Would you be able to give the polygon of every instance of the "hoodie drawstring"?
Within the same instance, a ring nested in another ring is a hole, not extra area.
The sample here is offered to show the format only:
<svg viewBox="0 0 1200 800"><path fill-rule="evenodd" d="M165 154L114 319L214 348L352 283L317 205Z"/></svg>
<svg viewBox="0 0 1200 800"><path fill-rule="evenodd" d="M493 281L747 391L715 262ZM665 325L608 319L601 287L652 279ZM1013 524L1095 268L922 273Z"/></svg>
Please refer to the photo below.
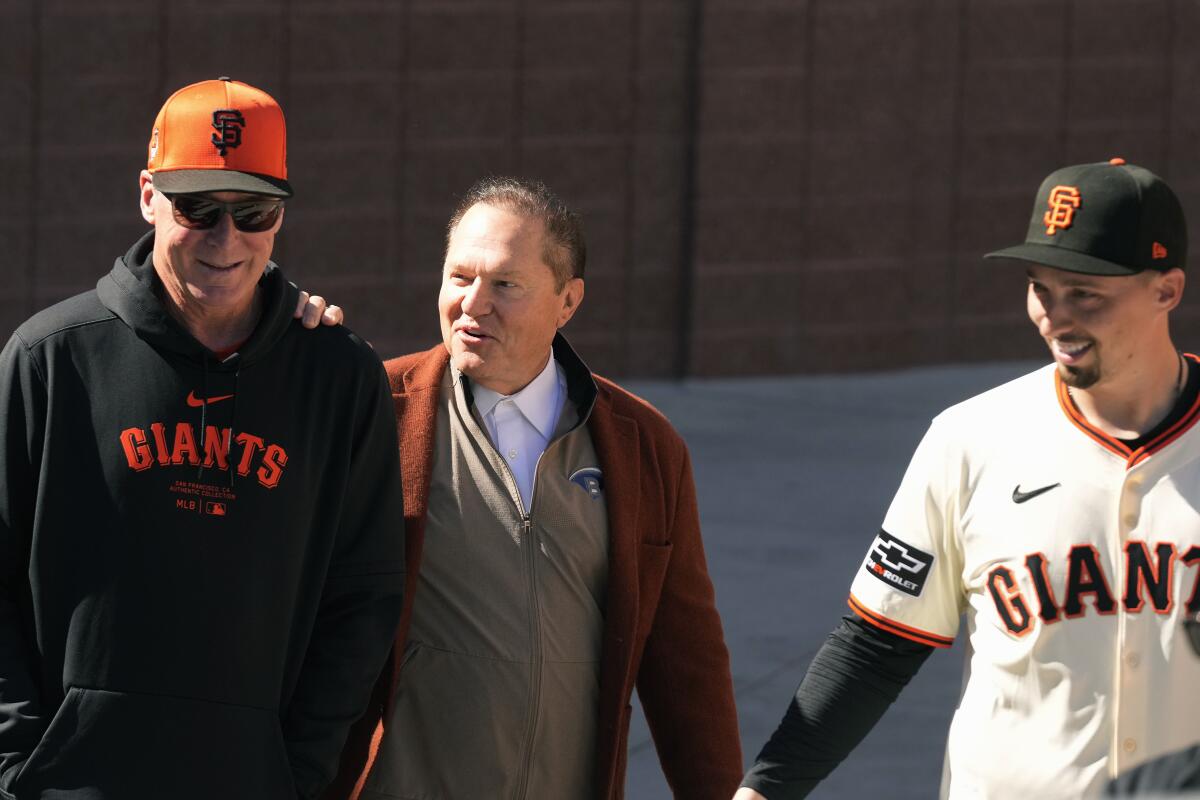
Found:
<svg viewBox="0 0 1200 800"><path fill-rule="evenodd" d="M202 481L205 471L207 434L208 406L210 401L209 372L209 359L205 355L202 359L203 369L203 378L202 382L203 394L201 410L199 452L200 460L197 472L197 482ZM232 462L232 440L236 429L237 409L237 398L240 380L240 364L234 374L234 382L231 400L231 417L229 427L230 434L227 441L222 440L218 433L218 448L225 449L225 456L228 475L228 487L233 490L235 479L235 468ZM214 460L219 464L219 459Z"/></svg>
<svg viewBox="0 0 1200 800"><path fill-rule="evenodd" d="M201 404L200 439L199 450L199 462L197 474L197 482L201 481L204 473L204 463L206 451L207 410L210 396L209 389L209 381L208 358L206 354L202 356L203 373L202 388L203 394Z"/></svg>
<svg viewBox="0 0 1200 800"><path fill-rule="evenodd" d="M228 470L228 485L231 490L234 488L235 474L236 471L232 462L232 439L236 430L237 408L239 390L240 372L240 364L234 374L234 381L231 413L229 446L226 455Z"/></svg>

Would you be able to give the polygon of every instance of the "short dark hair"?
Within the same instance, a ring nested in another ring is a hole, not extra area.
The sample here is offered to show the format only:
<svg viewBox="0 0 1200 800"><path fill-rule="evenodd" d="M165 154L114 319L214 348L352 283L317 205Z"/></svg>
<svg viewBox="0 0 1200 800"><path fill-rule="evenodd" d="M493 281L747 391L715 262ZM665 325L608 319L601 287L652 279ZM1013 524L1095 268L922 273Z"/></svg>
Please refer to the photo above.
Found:
<svg viewBox="0 0 1200 800"><path fill-rule="evenodd" d="M564 202L541 181L505 176L494 176L479 180L467 191L456 208L448 224L446 236L446 247L448 252L450 238L464 215L473 206L482 203L530 218L540 219L544 225L545 237L542 258L554 273L558 292L571 278L583 278L586 261L586 244L580 216L566 206Z"/></svg>

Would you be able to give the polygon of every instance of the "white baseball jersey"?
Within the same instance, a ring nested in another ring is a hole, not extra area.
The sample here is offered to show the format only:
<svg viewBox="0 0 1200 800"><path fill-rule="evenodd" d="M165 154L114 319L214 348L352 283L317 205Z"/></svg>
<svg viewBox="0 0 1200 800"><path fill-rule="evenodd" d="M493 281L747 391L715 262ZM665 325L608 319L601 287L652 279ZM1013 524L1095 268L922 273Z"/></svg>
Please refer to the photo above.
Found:
<svg viewBox="0 0 1200 800"><path fill-rule="evenodd" d="M1169 429L1136 452L1089 425L1073 404L1053 364L950 408L938 416L921 442L851 590L850 606L864 619L887 631L935 646L950 646L965 612L969 639L962 699L950 726L942 798L1078 798L1098 795L1108 778L1145 760L1200 741L1200 661L1181 626L1186 613L1200 610L1200 401Z"/></svg>

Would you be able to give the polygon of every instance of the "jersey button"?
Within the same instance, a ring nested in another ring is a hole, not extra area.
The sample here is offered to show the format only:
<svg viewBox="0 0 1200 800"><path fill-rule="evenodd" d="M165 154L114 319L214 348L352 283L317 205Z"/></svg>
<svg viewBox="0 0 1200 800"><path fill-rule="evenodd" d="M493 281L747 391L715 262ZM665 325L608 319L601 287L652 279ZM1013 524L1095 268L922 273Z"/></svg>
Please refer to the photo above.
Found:
<svg viewBox="0 0 1200 800"><path fill-rule="evenodd" d="M1132 738L1126 738L1122 744L1124 751L1131 754L1135 752L1137 748L1137 742Z"/></svg>
<svg viewBox="0 0 1200 800"><path fill-rule="evenodd" d="M1135 652L1131 652L1126 655L1126 664L1131 668L1137 668L1140 664L1140 656Z"/></svg>
<svg viewBox="0 0 1200 800"><path fill-rule="evenodd" d="M1137 514L1132 512L1125 515L1123 519L1124 524L1128 527L1132 528L1136 526L1138 522L1138 518Z"/></svg>

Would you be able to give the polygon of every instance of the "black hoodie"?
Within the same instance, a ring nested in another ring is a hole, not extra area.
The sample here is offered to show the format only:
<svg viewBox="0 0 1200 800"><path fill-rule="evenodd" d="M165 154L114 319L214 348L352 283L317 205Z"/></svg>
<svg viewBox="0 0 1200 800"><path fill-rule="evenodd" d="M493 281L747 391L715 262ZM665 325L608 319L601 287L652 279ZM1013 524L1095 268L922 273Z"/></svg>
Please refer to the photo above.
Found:
<svg viewBox="0 0 1200 800"><path fill-rule="evenodd" d="M292 317L298 293L271 264L260 282L263 316L239 352L220 362L173 319L156 296L150 233L117 262L95 289L40 312L20 327L0 355L0 791L0 797L110 800L314 798L332 777L348 727L360 715L392 641L403 595L403 517L395 424L384 371L372 349L345 328L303 329Z"/></svg>

